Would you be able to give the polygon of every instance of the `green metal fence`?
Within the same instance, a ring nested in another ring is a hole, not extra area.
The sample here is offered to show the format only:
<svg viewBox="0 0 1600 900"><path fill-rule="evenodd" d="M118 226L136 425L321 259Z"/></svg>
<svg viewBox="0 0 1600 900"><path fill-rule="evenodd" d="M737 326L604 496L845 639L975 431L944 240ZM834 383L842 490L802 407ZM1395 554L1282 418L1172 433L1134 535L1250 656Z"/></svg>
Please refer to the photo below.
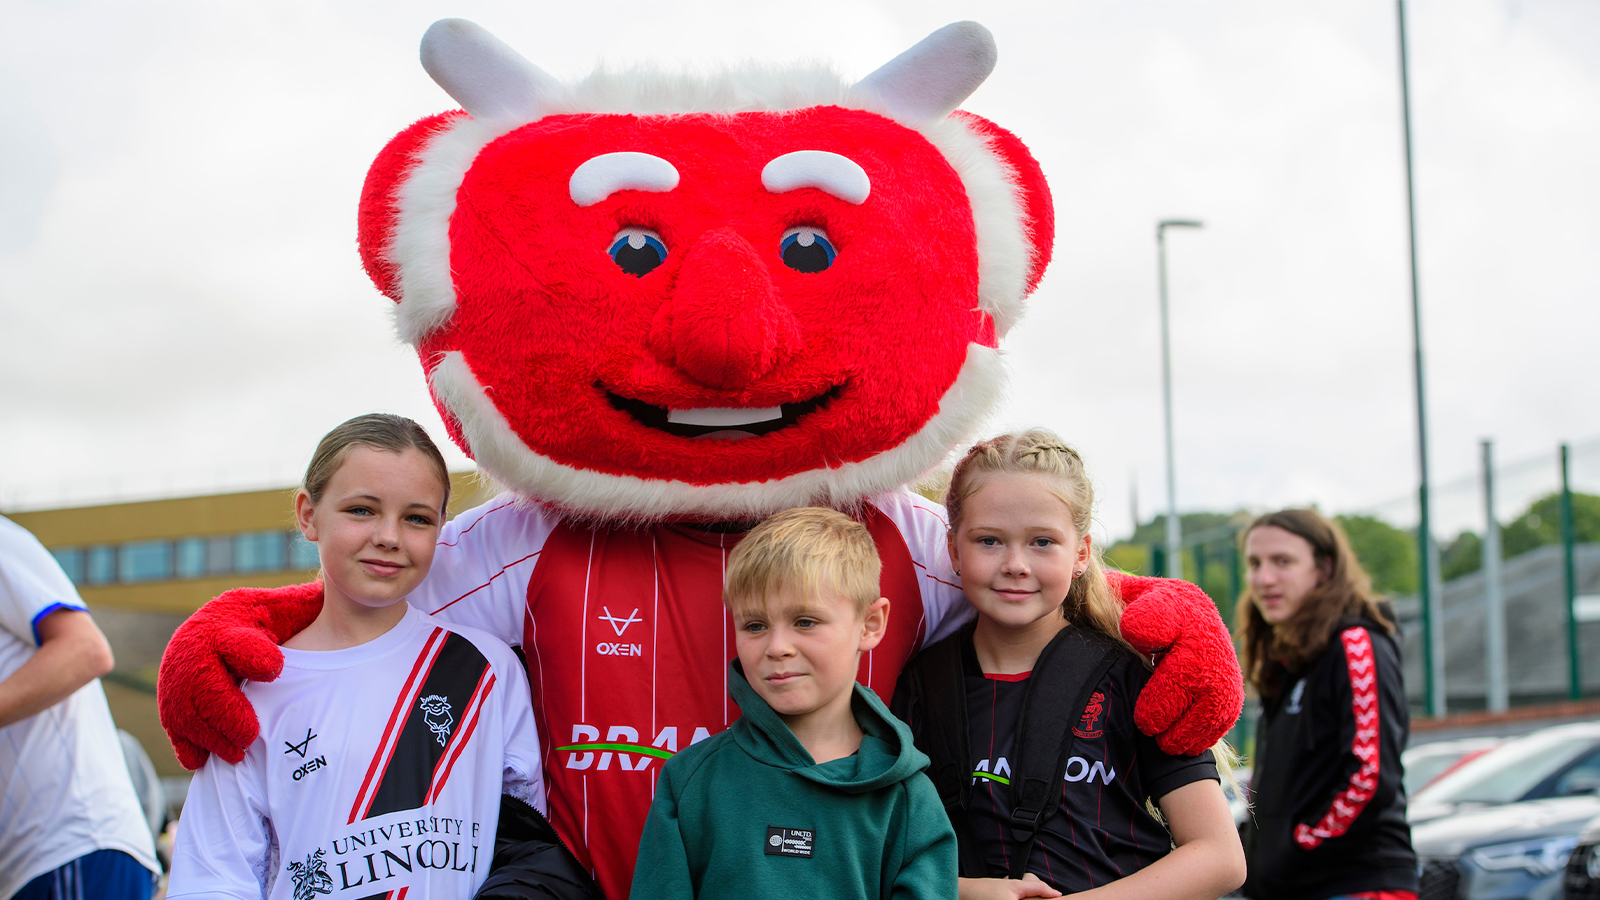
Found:
<svg viewBox="0 0 1600 900"><path fill-rule="evenodd" d="M1491 475L1502 562L1498 581L1504 594L1506 659L1500 681L1508 680L1511 705L1600 695L1600 661L1584 666L1584 651L1595 657L1600 646L1600 438L1590 438L1492 466ZM1494 687L1483 672L1495 631L1486 623L1492 595L1483 560L1485 540L1492 540L1487 523L1485 471L1479 470L1434 483L1431 495L1436 605L1440 621L1436 632L1434 688L1445 700L1438 708L1427 695L1418 582L1417 497L1413 494L1350 510L1324 510L1342 521L1377 588L1394 602L1405 633L1408 688L1420 714L1434 708L1473 709L1492 702ZM1183 558L1172 566L1161 546L1164 516L1141 525L1133 538L1111 549L1111 563L1146 574L1175 575L1200 585L1230 624L1246 578L1239 540L1251 514L1184 514Z"/></svg>

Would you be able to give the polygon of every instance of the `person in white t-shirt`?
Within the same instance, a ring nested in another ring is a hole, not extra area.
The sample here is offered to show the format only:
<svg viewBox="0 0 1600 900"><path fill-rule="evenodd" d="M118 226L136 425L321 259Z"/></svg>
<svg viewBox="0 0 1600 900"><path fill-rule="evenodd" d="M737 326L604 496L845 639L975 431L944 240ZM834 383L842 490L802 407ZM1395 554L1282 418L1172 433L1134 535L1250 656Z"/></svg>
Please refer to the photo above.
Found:
<svg viewBox="0 0 1600 900"><path fill-rule="evenodd" d="M0 898L55 900L71 895L122 900L148 900L159 869L152 836L132 784L99 678L113 668L111 650L65 573L35 537L8 519L0 518L0 787Z"/></svg>
<svg viewBox="0 0 1600 900"><path fill-rule="evenodd" d="M404 599L428 574L448 497L448 475L438 450L419 425L401 416L371 415L349 420L322 439L294 505L300 530L318 546L325 600L318 619L283 644L284 670L274 682L246 682L245 693L260 720L260 733L237 765L214 756L195 776L179 823L168 898L303 898L315 895L468 898L483 884L496 854L496 830L507 807L542 825L545 799L539 773L539 747L524 670L509 646L476 629L442 623L412 608Z"/></svg>

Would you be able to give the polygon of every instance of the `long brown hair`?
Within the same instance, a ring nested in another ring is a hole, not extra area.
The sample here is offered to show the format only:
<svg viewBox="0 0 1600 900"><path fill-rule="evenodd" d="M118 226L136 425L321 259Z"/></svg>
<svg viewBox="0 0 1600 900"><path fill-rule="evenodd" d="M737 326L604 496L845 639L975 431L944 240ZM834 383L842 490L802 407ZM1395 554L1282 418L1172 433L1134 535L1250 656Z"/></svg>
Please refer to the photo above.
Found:
<svg viewBox="0 0 1600 900"><path fill-rule="evenodd" d="M1241 660L1248 683L1266 700L1276 700L1290 676L1300 673L1329 645L1339 621L1358 616L1372 619L1393 635L1395 626L1373 593L1370 579L1355 555L1341 526L1312 509L1290 509L1267 514L1257 518L1239 538L1242 546L1252 531L1264 527L1277 527L1306 541L1313 551L1313 561L1323 580L1308 592L1290 619L1276 626L1265 621L1256 605L1253 587L1246 587L1237 605L1236 628L1242 647Z"/></svg>
<svg viewBox="0 0 1600 900"><path fill-rule="evenodd" d="M1067 505L1074 528L1080 537L1088 535L1092 526L1093 488L1080 455L1054 434L1041 428L1018 434L1006 434L975 444L955 466L945 500L952 538L958 530L966 502L990 474L1042 474L1050 478L1050 490ZM1109 586L1101 564L1099 547L1091 544L1089 562L1084 574L1073 579L1061 609L1063 617L1078 627L1096 630L1126 645L1120 631L1121 602Z"/></svg>

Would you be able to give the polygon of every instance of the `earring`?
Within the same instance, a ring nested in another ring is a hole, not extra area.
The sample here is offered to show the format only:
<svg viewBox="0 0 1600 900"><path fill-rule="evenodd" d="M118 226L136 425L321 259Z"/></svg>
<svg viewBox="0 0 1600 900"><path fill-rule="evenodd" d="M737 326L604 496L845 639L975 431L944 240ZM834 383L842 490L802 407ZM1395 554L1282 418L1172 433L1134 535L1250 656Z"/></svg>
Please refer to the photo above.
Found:
<svg viewBox="0 0 1600 900"><path fill-rule="evenodd" d="M953 570L954 575L959 578L961 575L961 569L957 568Z"/></svg>

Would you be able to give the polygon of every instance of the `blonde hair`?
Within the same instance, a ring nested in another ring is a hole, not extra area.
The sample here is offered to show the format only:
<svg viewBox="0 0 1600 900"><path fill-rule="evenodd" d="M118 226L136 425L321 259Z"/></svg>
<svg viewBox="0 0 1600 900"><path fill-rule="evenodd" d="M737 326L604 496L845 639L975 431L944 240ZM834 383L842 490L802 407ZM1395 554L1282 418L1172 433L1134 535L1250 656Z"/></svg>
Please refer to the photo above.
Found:
<svg viewBox="0 0 1600 900"><path fill-rule="evenodd" d="M433 468L443 487L442 516L448 504L451 485L447 467L442 455L423 427L409 418L392 414L374 413L352 418L337 426L322 438L314 453L305 475L303 489L313 505L319 503L328 484L355 446L363 446L375 450L402 453L409 448L419 451Z"/></svg>
<svg viewBox="0 0 1600 900"><path fill-rule="evenodd" d="M835 510L809 507L786 510L767 518L743 537L728 558L723 595L724 604L735 613L762 606L777 595L792 591L809 602L819 599L825 591L850 599L858 617L880 596L881 562L874 542L865 525Z"/></svg>
<svg viewBox="0 0 1600 900"><path fill-rule="evenodd" d="M955 466L945 500L952 541L958 533L966 504L991 475L1039 475L1047 479L1048 489L1066 505L1078 538L1088 535L1092 524L1093 490L1080 455L1049 430L1035 429L1019 434L1004 434L975 444ZM1121 602L1108 585L1101 562L1099 548L1092 546L1085 573L1073 579L1061 606L1062 616L1074 625L1097 631L1127 646L1120 633Z"/></svg>

